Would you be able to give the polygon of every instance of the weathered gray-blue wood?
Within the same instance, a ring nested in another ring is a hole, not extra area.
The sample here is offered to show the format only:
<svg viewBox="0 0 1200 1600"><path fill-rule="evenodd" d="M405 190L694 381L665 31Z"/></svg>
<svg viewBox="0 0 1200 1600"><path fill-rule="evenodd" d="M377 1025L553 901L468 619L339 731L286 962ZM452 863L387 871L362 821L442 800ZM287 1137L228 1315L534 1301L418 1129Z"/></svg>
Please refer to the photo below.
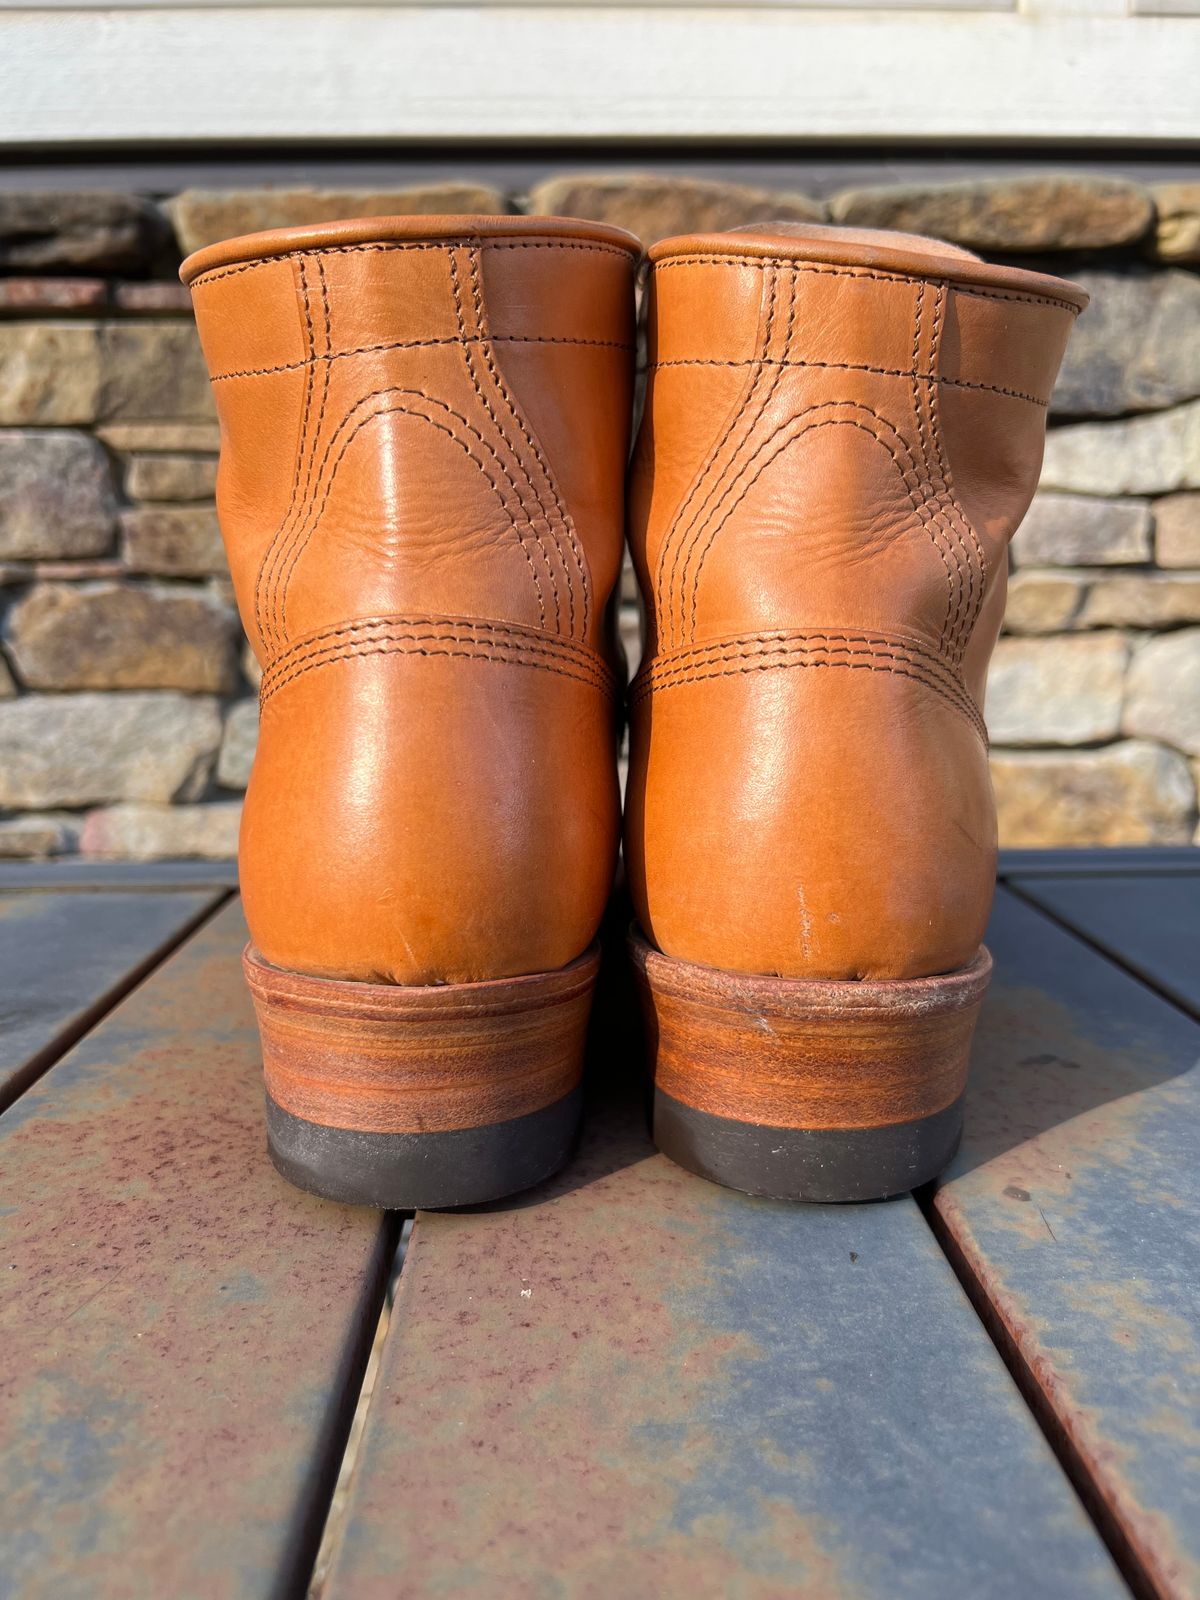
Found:
<svg viewBox="0 0 1200 1600"><path fill-rule="evenodd" d="M0 1118L0 1582L3 1600L252 1600L304 1596L395 1242L395 1220L302 1195L275 1174L264 1147L259 1040L238 960L247 933L237 905L223 909Z"/></svg>
<svg viewBox="0 0 1200 1600"><path fill-rule="evenodd" d="M1147 877L1012 877L1014 887L1196 1015L1200 1015L1200 877L1184 874Z"/></svg>
<svg viewBox="0 0 1200 1600"><path fill-rule="evenodd" d="M325 1600L388 1600L481 1594L492 1600L609 1596L874 1597L889 1600L1042 1600L1126 1594L1110 1559L914 1203L799 1208L727 1192L686 1173L650 1149L637 1103L589 1115L583 1150L556 1182L509 1205L465 1214L417 1215Z"/></svg>
<svg viewBox="0 0 1200 1600"><path fill-rule="evenodd" d="M217 892L195 891L0 894L0 1109L10 1103L47 1065L222 897Z"/></svg>
<svg viewBox="0 0 1200 1600"><path fill-rule="evenodd" d="M1001 888L988 937L996 971L977 1035L963 1147L936 1197L935 1212L948 1247L972 1283L992 1327L1027 1376L1028 1392L1041 1402L1108 1532L1153 1594L1191 1600L1200 1592L1200 1025L1033 907Z"/></svg>

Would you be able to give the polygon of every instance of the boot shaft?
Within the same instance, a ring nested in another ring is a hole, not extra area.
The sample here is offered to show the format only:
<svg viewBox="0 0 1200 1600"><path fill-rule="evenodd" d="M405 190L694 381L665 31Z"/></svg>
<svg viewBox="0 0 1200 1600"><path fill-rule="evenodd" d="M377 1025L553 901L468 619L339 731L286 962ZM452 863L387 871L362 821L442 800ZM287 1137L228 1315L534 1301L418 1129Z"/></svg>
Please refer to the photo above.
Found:
<svg viewBox="0 0 1200 1600"><path fill-rule="evenodd" d="M668 653L753 630L908 629L952 668L962 661L976 696L1002 613L1007 544L1037 485L1049 395L1082 294L1041 275L988 267L965 251L908 236L786 225L777 231L670 240L652 250L648 305L650 391L632 477L631 544L652 613L651 646ZM977 628L983 648L970 649Z"/></svg>
<svg viewBox="0 0 1200 1600"><path fill-rule="evenodd" d="M632 279L640 246L619 231L547 218L387 218L253 236L202 252L185 263L223 431L217 503L242 619L263 668L259 746L245 805L239 851L244 900L255 948L269 966L318 977L418 985L486 981L565 967L592 941L611 882L619 834L614 744L618 690L605 619L621 560L632 355Z"/></svg>
<svg viewBox="0 0 1200 1600"><path fill-rule="evenodd" d="M1087 298L1069 284L985 263L955 248L907 236L801 227L665 241L652 251L648 301L649 391L631 479L630 541L648 612L648 655L631 690L632 742L625 843L631 888L644 931L666 956L724 970L832 980L907 979L967 966L982 939L994 879L995 825L982 712L986 668L1003 613L1008 540L1030 501L1039 473L1048 400L1074 316Z"/></svg>
<svg viewBox="0 0 1200 1600"><path fill-rule="evenodd" d="M185 264L223 432L218 505L243 622L264 666L301 640L357 617L416 615L493 618L594 647L600 643L604 607L619 569L622 535L619 489L627 450L632 340L632 243L614 230L513 218L407 218L289 230L213 247Z"/></svg>

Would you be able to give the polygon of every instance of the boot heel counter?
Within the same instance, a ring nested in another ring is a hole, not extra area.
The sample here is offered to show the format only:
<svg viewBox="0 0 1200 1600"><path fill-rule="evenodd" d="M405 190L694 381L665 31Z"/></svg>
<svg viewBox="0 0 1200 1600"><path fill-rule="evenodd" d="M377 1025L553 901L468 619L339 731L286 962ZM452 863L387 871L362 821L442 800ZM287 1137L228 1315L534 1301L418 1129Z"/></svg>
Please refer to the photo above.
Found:
<svg viewBox="0 0 1200 1600"><path fill-rule="evenodd" d="M240 854L247 917L255 945L271 964L319 976L411 984L478 981L558 968L578 956L595 934L612 881L618 834L613 691L598 673L548 661L540 648L497 647L488 637L449 623L441 646L399 638L318 662L274 689L268 675L259 748L247 796Z"/></svg>
<svg viewBox="0 0 1200 1600"><path fill-rule="evenodd" d="M625 831L630 883L640 923L659 949L676 958L714 967L793 978L896 979L952 970L971 960L982 938L995 879L995 815L985 743L977 725L930 677L909 675L884 655L833 671L822 655L797 655L766 670L673 683L652 692L636 716Z"/></svg>

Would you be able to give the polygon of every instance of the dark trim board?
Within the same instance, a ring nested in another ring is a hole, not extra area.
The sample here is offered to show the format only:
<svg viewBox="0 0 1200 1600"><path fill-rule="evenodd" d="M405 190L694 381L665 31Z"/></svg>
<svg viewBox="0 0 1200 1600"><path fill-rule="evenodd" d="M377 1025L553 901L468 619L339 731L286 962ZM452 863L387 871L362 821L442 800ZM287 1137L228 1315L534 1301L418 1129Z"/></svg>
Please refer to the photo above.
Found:
<svg viewBox="0 0 1200 1600"><path fill-rule="evenodd" d="M147 891L167 891L186 888L237 889L238 882L236 861L122 862L86 861L66 859L32 863L0 862L0 892L38 892L140 888Z"/></svg>
<svg viewBox="0 0 1200 1600"><path fill-rule="evenodd" d="M1005 849L999 853L998 876L1002 882L1017 876L1107 876L1121 874L1141 876L1184 873L1200 875L1200 847L1191 846L1123 847L1067 849Z"/></svg>

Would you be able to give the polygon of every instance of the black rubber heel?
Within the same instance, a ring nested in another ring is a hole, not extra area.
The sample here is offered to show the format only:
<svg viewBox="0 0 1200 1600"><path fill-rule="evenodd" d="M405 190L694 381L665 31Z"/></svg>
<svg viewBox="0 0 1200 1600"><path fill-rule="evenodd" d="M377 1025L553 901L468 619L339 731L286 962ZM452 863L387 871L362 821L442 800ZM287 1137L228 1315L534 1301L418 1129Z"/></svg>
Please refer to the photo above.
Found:
<svg viewBox="0 0 1200 1600"><path fill-rule="evenodd" d="M375 1133L329 1127L292 1115L266 1096L266 1115L269 1153L277 1171L298 1187L336 1201L388 1209L439 1209L487 1203L536 1185L556 1172L569 1155L578 1132L583 1092L578 1087L562 1099L536 1111L501 1123L461 1130L420 1133Z"/></svg>

